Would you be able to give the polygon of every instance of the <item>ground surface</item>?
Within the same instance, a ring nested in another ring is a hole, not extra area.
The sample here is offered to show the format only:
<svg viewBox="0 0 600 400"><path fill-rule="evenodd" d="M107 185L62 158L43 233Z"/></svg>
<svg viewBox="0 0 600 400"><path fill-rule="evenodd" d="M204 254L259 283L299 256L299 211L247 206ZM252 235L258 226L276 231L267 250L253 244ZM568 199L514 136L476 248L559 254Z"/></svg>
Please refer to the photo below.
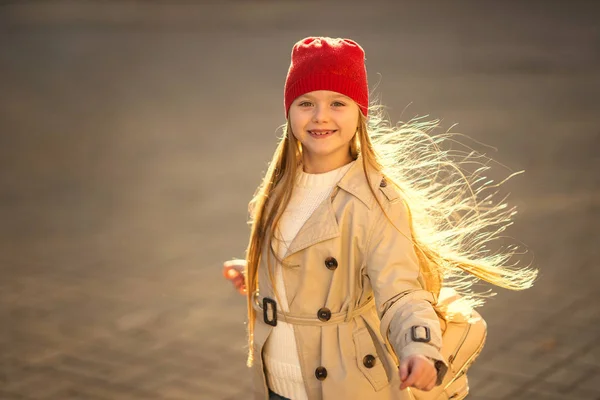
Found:
<svg viewBox="0 0 600 400"><path fill-rule="evenodd" d="M381 81L377 90L395 120L426 114L442 119L442 124L498 148L487 153L514 170L527 170L505 186L520 211L510 234L527 245L541 273L537 286L523 293L500 291L482 311L490 326L489 342L470 375L473 399L599 399L600 359L599 244L600 172L600 30L593 2L570 2L570 8L541 1L521 2L379 2L255 1L211 2L52 2L2 2L0 13L0 399L245 399L251 385L245 362L244 301L221 278L221 262L243 254L247 239L246 206L275 146L276 128L283 122L282 89L292 43L308 35L350 36L365 46L371 85Z"/></svg>

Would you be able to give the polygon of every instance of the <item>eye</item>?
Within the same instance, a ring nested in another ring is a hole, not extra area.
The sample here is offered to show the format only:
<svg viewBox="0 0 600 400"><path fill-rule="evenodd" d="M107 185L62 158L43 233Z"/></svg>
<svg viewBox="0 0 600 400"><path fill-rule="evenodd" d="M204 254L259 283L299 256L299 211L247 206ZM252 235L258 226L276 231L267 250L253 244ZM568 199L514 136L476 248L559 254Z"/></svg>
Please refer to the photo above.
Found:
<svg viewBox="0 0 600 400"><path fill-rule="evenodd" d="M331 104L336 107L341 107L345 106L345 104L339 101L336 101Z"/></svg>
<svg viewBox="0 0 600 400"><path fill-rule="evenodd" d="M308 107L312 105L312 103L308 101L303 101L299 103L298 102L298 106L303 107Z"/></svg>

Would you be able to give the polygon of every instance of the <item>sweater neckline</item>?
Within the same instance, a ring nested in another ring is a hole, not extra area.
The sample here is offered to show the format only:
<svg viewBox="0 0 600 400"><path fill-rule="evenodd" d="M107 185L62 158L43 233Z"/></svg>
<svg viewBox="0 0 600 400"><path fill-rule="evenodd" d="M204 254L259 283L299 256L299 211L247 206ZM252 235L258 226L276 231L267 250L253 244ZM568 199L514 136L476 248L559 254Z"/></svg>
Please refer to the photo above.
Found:
<svg viewBox="0 0 600 400"><path fill-rule="evenodd" d="M296 186L307 188L320 188L331 187L337 184L343 176L357 160L353 160L353 161L334 170L323 173L313 174L304 172L301 165L299 165L296 182Z"/></svg>

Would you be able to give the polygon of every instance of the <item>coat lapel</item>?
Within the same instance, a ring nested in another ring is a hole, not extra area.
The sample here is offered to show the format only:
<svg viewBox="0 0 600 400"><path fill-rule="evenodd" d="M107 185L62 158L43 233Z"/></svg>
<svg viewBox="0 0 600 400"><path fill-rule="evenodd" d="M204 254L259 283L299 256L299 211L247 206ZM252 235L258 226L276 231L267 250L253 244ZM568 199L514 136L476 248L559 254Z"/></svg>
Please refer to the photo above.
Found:
<svg viewBox="0 0 600 400"><path fill-rule="evenodd" d="M331 197L327 197L315 210L303 225L291 243L284 257L284 259L317 243L340 236L340 232Z"/></svg>

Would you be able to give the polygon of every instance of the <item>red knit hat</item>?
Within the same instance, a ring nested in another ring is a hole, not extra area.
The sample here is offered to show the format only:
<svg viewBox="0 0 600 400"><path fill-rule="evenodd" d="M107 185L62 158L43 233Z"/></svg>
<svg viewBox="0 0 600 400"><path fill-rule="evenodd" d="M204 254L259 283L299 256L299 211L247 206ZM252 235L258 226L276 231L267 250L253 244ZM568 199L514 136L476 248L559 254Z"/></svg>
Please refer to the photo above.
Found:
<svg viewBox="0 0 600 400"><path fill-rule="evenodd" d="M309 92L319 90L328 90L337 92L352 98L358 105L363 114L367 117L368 109L368 89L364 50L355 42L349 39L322 37L308 37L296 43L292 49L291 62L285 84L284 97L285 113L287 118L291 103L298 97Z"/></svg>

